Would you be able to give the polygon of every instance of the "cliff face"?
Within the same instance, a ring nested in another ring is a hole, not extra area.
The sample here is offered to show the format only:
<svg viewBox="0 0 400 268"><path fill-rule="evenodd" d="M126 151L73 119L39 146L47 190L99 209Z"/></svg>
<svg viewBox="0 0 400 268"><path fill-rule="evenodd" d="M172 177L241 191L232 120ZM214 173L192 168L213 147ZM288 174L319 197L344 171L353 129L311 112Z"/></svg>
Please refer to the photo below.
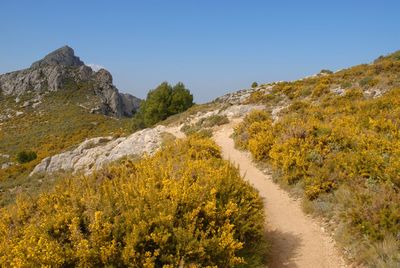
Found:
<svg viewBox="0 0 400 268"><path fill-rule="evenodd" d="M102 69L96 72L82 62L79 57L75 56L73 48L65 46L52 52L40 60L32 64L30 68L0 75L0 93L4 96L15 96L17 101L20 95L30 94L35 98L49 92L62 90L67 86L72 87L83 83L88 85L88 93L94 93L99 100L94 108L93 106L91 111L117 117L132 116L138 108L141 100L129 94L121 94L113 84L112 77L108 70Z"/></svg>

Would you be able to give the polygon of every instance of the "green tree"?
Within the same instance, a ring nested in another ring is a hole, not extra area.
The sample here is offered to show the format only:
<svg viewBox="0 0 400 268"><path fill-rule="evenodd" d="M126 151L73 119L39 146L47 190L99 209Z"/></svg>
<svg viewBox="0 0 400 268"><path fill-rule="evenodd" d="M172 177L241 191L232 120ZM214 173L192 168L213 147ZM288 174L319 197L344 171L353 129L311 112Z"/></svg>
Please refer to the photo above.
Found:
<svg viewBox="0 0 400 268"><path fill-rule="evenodd" d="M251 86L252 88L256 88L258 85L258 83L257 82L253 82Z"/></svg>
<svg viewBox="0 0 400 268"><path fill-rule="evenodd" d="M180 82L173 86L166 82L162 82L155 90L150 90L145 101L142 102L139 110L133 120L134 129L137 129L151 126L167 118L168 116L179 113L184 111L193 105L193 96L183 83Z"/></svg>
<svg viewBox="0 0 400 268"><path fill-rule="evenodd" d="M142 105L140 109L142 110L143 116L144 125L148 126L152 125L162 120L166 119L169 115L168 109L170 105L172 93L172 87L166 82L161 83L156 89L149 91L147 98Z"/></svg>
<svg viewBox="0 0 400 268"><path fill-rule="evenodd" d="M174 114L180 113L186 110L192 106L193 104L193 96L188 89L186 89L184 84L180 82L174 86L172 91L171 102L168 110L171 115Z"/></svg>

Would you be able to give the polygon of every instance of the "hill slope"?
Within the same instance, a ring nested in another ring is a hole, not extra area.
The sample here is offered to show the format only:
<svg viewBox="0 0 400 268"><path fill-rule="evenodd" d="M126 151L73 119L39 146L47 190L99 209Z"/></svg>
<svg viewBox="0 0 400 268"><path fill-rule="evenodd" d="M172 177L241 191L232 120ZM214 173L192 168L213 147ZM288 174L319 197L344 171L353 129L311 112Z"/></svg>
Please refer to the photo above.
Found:
<svg viewBox="0 0 400 268"><path fill-rule="evenodd" d="M181 165L181 157L188 160L184 170L190 169L192 164L200 170L213 170L215 166L215 144L204 150L197 147L204 143L211 145L205 140L188 147L184 144L202 136L210 136L215 125L226 123L234 112L245 109L241 116L257 106L264 106L264 110L250 113L235 129L233 137L238 148L249 150L257 164L265 170L273 171L273 179L302 199L304 209L316 216L322 216L329 230L334 233L346 256L358 266L363 265L374 267L397 267L400 262L399 226L400 220L400 165L400 102L400 52L384 57L379 57L376 61L336 72L323 70L320 74L297 81L272 83L226 95L203 107L207 112L199 111L197 106L186 112L168 119L163 123L176 124L169 133L182 135L180 129L192 137L187 140L176 143L166 151L161 150L154 159L168 155L173 161L169 162L170 172L153 173L159 169L164 169L163 161L149 167L144 159L140 162L144 169L130 160L117 163L110 169L106 168L88 177L76 177L66 182L62 180L54 190L63 192L66 196L60 206L71 208L73 213L66 215L59 213L60 222L50 216L50 212L60 207L52 207L51 194L44 193L34 199L34 205L22 199L3 210L4 220L2 225L6 245L12 244L17 250L24 252L20 247L30 236L50 242L42 244L34 242L28 247L42 251L41 246L56 245L51 253L57 254L64 263L83 263L89 259L96 262L109 263L116 260L125 262L120 253L125 244L119 235L120 227L104 236L98 237L96 220L107 221L102 215L112 212L111 206L126 204L124 195L112 195L109 188L122 187L118 183L142 170L143 178L157 179L155 186L157 194L150 194L143 188L140 192L128 180L125 185L129 185L133 196L139 200L149 197L154 199L137 207L134 202L118 208L138 216L138 208L146 208L151 215L156 207L165 201L158 198L165 197L170 203L171 195L161 196L158 191L176 183ZM155 217L150 217L143 221L148 240L152 246L143 248L140 242L135 249L145 253L138 260L141 264L144 258L149 257L148 261L154 263L166 263L164 243L170 235L158 237L159 232L165 230L162 223L150 221ZM84 109L79 101L88 98L86 94L93 84L78 83L71 90L56 91L44 96L50 96L48 104L62 102L77 115ZM97 114L90 114L103 119L104 133L118 130L127 132L128 121L113 119L116 125L110 124L109 117ZM18 260L34 263L39 260L14 255L13 251L6 247L2 249L8 257L3 259L6 263ZM102 198L74 199L82 194L80 184L85 184L86 194L90 197L96 196L99 189L109 196L107 203L102 203ZM71 145L80 139L79 131L89 128L90 132L81 136L101 135L102 128L76 124L78 138ZM61 221L64 234L72 234L70 241L80 241L78 255L72 250L77 244L62 242L65 237L60 238L58 228ZM106 254L100 257L88 244L88 240L96 242L101 241ZM311 242L313 250L317 247L311 233L305 234L299 232L299 239L307 238L302 254L307 254L307 243ZM204 172L189 174L190 183L186 181L185 186L197 185L199 178L204 179ZM51 146L68 143L71 139L65 136L56 137ZM204 152L207 165L197 166L196 157ZM3 169L9 171L16 167L31 169L38 159L26 164ZM70 226L85 226L77 237L73 236ZM180 206L167 206L179 219ZM314 260L319 255L317 250L301 260ZM82 154L89 154L97 148L88 147ZM57 124L60 117L49 125L62 127L64 123ZM332 262L329 257L330 252L323 252L328 264ZM242 261L234 257L227 267ZM236 242L228 239L233 254ZM188 196L193 197L201 191L200 187ZM284 216L283 209L279 219L294 219ZM261 256L255 253L257 264L261 261ZM38 125L51 115L34 122ZM17 231L13 230L15 224L22 222ZM63 168L57 161L51 167ZM302 226L306 229L308 221L302 220ZM136 251L132 251L123 256L128 258ZM160 246L163 260L158 259ZM28 130L29 123L26 119L24 128ZM112 240L121 241L117 247ZM293 256L294 252L286 252L287 256ZM6 99L12 106L13 98ZM133 223L141 222L140 216ZM183 149L183 155L175 153ZM218 198L225 196L219 191ZM227 140L226 132L221 138ZM53 153L64 149L58 147ZM203 236L199 241L208 241ZM81 64L76 60L70 64ZM302 215L297 208L296 215ZM78 223L71 215L78 217ZM262 210L259 205L255 212ZM200 185L210 181L210 177ZM116 141L108 140L110 145ZM45 173L49 165L45 164ZM83 95L76 94L82 90ZM8 129L15 127L9 124Z"/></svg>
<svg viewBox="0 0 400 268"><path fill-rule="evenodd" d="M27 176L34 166L44 158L61 152L75 146L90 137L105 136L118 136L130 133L131 121L128 117L132 115L139 106L140 100L128 94L122 94L113 86L111 73L103 69L95 72L74 55L74 51L68 47L62 47L34 63L28 69L0 75L0 186L2 190L0 194L2 202L4 202L4 195L10 194L10 188L13 193L19 191L17 186L29 182ZM17 163L17 154L25 151L33 151L38 157L29 163Z"/></svg>
<svg viewBox="0 0 400 268"><path fill-rule="evenodd" d="M374 267L397 267L400 263L400 245L399 241L400 225L400 51L385 57L380 57L372 63L357 66L334 73L325 71L317 76L293 82L286 82L264 85L250 94L248 102L265 104L268 110L251 114L235 129L234 135L237 147L249 150L256 161L271 168L274 172L274 177L281 185L296 192L303 200L305 210L316 215L325 216L338 241L345 247L347 255L354 261ZM279 102L281 104L279 112L273 113Z"/></svg>

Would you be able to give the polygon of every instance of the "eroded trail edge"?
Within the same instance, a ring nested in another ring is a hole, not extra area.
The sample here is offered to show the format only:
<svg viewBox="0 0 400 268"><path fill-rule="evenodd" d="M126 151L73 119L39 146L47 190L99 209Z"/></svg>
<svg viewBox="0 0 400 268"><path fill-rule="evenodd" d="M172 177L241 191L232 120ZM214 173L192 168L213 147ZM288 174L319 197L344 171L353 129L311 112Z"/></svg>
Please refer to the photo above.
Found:
<svg viewBox="0 0 400 268"><path fill-rule="evenodd" d="M327 233L323 231L317 221L313 219L302 211L300 202L291 198L287 193L271 180L270 176L264 174L252 163L250 154L235 149L233 140L230 137L233 131L231 123L222 127L214 133L214 139L221 148L224 158L239 166L241 174L247 180L259 191L261 197L263 198L266 217L266 222L267 238L270 244L269 260L268 267L346 267L344 260L340 256L339 252L335 247L333 240Z"/></svg>

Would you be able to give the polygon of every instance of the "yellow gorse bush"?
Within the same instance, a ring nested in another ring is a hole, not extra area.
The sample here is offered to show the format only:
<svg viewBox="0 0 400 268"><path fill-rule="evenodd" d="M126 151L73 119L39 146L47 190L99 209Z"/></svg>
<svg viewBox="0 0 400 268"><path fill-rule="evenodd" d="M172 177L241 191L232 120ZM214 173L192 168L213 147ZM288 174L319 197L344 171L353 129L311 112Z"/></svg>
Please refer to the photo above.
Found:
<svg viewBox="0 0 400 268"><path fill-rule="evenodd" d="M257 192L247 183L242 180L237 169L222 159L219 148L209 139L193 136L185 140L179 140L167 146L153 156L137 161L125 160L88 176L78 176L59 182L52 191L41 194L38 198L19 197L16 204L0 209L0 266L32 267L39 266L76 266L87 267L110 266L153 267L177 267L181 265L189 267L232 267L245 263L249 254L257 258L257 245L263 244L263 230L264 218L262 204Z"/></svg>
<svg viewBox="0 0 400 268"><path fill-rule="evenodd" d="M305 197L310 200L316 200L321 197L327 199L326 195L332 195L334 211L329 212L338 221L345 225L350 234L369 246L389 236L400 237L400 89L393 89L382 96L373 99L364 97L362 89L348 89L343 96L329 96L316 102L312 99L293 102L276 122L272 123L267 112L257 111L250 114L235 129L234 137L237 147L250 150L255 159L269 163L276 171L278 179L288 184L300 183L304 190ZM351 195L336 195L336 189L351 191Z"/></svg>
<svg viewBox="0 0 400 268"><path fill-rule="evenodd" d="M400 262L400 94L400 51L384 57L380 57L370 64L363 64L333 73L324 71L315 76L292 82L282 82L261 86L269 90L253 92L247 101L251 103L264 103L267 108L279 106L291 101L290 106L280 112L279 119L272 123L267 119L270 113L257 111L251 114L235 128L234 136L236 147L243 149L248 149L256 160L270 164L277 179L289 185L297 184L297 189L303 189L306 209L330 217L338 228L337 237L357 260L371 267L398 267Z"/></svg>

